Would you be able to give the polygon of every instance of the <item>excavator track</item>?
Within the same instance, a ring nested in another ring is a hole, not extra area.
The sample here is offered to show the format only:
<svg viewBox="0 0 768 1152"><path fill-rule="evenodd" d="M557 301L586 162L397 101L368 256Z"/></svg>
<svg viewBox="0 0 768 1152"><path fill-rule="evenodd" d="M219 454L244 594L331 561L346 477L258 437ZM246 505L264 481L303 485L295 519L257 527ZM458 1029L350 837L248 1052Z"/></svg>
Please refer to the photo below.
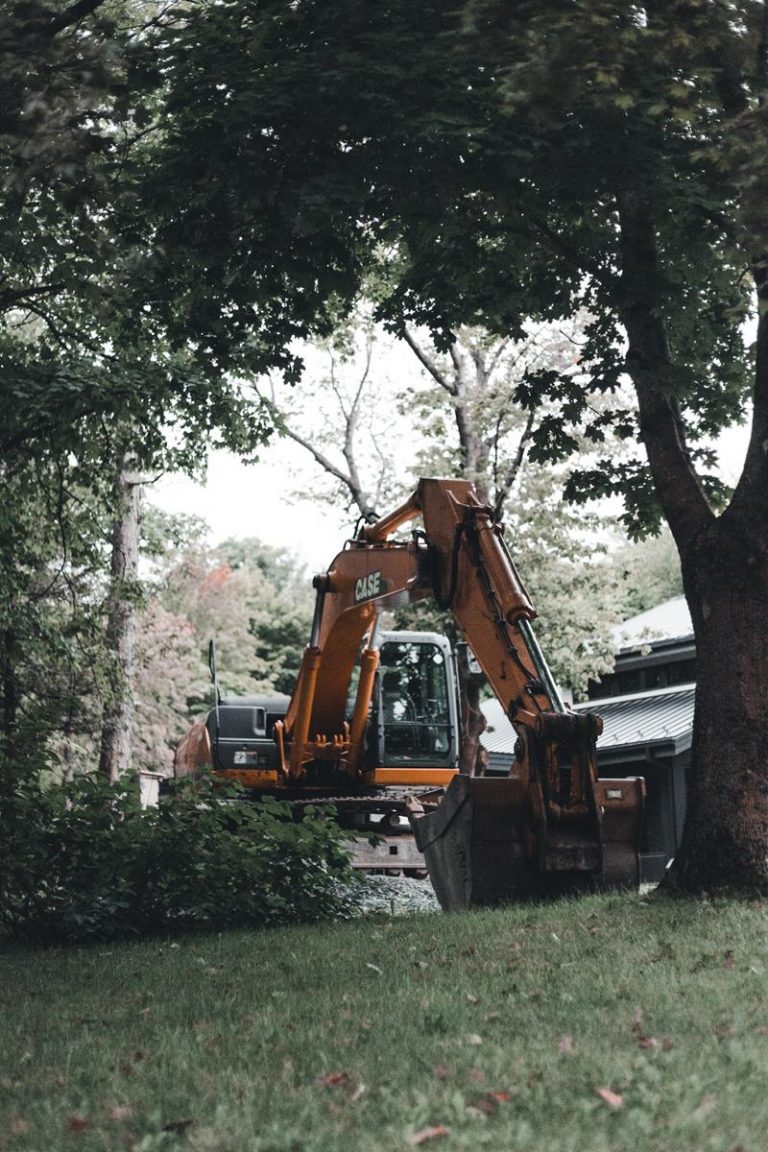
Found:
<svg viewBox="0 0 768 1152"><path fill-rule="evenodd" d="M337 818L342 828L353 833L344 845L350 853L352 867L360 871L402 874L427 879L427 866L423 854L418 849L408 816L410 806L416 801L425 813L438 809L441 791L414 788L383 789L357 796L346 795L294 798L286 801L298 818L307 807L331 805L336 809Z"/></svg>

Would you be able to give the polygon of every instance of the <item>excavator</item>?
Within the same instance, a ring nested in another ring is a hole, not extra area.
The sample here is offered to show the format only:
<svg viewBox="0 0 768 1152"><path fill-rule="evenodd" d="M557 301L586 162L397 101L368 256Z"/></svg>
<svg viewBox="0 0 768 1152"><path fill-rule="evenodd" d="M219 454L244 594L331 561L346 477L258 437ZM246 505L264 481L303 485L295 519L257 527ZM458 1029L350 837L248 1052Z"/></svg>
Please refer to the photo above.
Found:
<svg viewBox="0 0 768 1152"><path fill-rule="evenodd" d="M448 910L637 883L645 784L641 778L597 779L595 746L603 724L597 715L566 710L531 627L536 612L507 548L501 523L465 480L427 478L397 509L361 529L314 582L316 602L310 638L291 697L221 697L216 687L216 706L177 748L177 774L208 764L216 776L238 780L252 795L280 795L299 807L320 800L332 801L345 828L376 833L376 842L360 839L358 867L427 870L441 906ZM380 627L382 613L429 596L451 615L517 734L512 763L507 776L478 775L460 756L462 724L454 650L446 637L433 633L386 632ZM413 521L421 521L406 540L394 534Z"/></svg>

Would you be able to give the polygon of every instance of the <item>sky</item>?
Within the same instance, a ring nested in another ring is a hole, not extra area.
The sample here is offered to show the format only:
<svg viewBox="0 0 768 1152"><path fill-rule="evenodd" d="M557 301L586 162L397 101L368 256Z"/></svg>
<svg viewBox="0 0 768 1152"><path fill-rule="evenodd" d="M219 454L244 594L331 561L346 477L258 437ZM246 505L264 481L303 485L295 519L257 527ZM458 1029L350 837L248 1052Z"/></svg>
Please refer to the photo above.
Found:
<svg viewBox="0 0 768 1152"><path fill-rule="evenodd" d="M313 502L311 492L321 481L320 469L300 446L282 437L266 448L260 463L244 465L231 453L220 451L211 454L206 484L198 484L180 475L167 475L153 486L150 499L167 512L192 513L202 517L210 527L212 544L230 537L256 537L264 543L286 548L307 568L309 576L327 569L336 554L353 534L356 518L342 509L334 510L327 505ZM742 465L748 432L744 426L726 430L718 443L722 475L727 483L734 483Z"/></svg>
<svg viewBox="0 0 768 1152"><path fill-rule="evenodd" d="M211 543L217 543L229 537L255 537L263 543L288 549L312 574L325 570L354 528L353 517L313 502L309 493L320 474L300 447L289 441L280 440L264 450L262 462L246 465L230 452L216 451L211 454L206 484L199 484L181 475L167 475L155 484L149 498L166 512L191 513L202 517L209 525ZM303 487L309 494L304 499L296 497L296 489Z"/></svg>

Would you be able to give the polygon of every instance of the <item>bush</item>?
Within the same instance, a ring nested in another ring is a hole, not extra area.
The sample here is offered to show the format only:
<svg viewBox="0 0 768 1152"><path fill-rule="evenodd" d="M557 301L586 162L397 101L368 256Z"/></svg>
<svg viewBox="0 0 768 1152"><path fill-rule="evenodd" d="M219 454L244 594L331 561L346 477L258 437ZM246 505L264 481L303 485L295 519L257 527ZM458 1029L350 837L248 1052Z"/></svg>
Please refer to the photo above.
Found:
<svg viewBox="0 0 768 1152"><path fill-rule="evenodd" d="M206 778L180 782L155 808L142 810L132 784L111 786L98 776L84 776L69 784L46 789L20 788L4 806L0 819L0 923L14 933L46 942L105 939L129 935L306 922L346 914L342 882L351 879L351 868L331 806L316 806L295 823L288 804L271 798L249 802L237 786L218 785Z"/></svg>

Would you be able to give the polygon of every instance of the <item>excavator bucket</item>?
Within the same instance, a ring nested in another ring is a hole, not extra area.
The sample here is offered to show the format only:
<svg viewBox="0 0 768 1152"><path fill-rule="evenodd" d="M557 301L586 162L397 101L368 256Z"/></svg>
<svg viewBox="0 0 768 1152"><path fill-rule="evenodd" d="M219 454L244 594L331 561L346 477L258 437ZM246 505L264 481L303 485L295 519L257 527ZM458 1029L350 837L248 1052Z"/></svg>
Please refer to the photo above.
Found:
<svg viewBox="0 0 768 1152"><path fill-rule="evenodd" d="M457 910L473 906L493 905L522 898L526 884L525 832L528 806L523 782L513 778L471 778L459 774L451 783L436 811L420 816L414 813L411 818L418 847L424 855L431 880L441 907L446 910Z"/></svg>
<svg viewBox="0 0 768 1152"><path fill-rule="evenodd" d="M644 783L641 779L599 781L597 795L601 811L601 841L589 836L569 836L565 849L556 833L549 836L549 850L541 853L541 828L533 829L530 798L524 783L516 778L471 778L460 775L453 779L437 809L425 814L410 814L418 848L423 854L437 898L443 910L457 910L597 888L637 886L639 878L638 846L642 820Z"/></svg>

